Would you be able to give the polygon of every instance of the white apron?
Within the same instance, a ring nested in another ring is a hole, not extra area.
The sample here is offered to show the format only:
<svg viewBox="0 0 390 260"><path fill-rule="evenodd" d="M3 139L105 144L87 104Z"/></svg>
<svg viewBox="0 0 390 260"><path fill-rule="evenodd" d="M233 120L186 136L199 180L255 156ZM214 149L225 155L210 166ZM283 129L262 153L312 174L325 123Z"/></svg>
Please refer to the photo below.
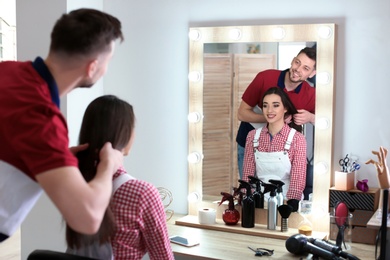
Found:
<svg viewBox="0 0 390 260"><path fill-rule="evenodd" d="M284 182L283 189L283 197L286 198L286 195L289 188L290 180L291 163L287 151L290 149L293 138L296 132L296 129L291 129L284 147L284 151L276 152L261 152L256 149L259 145L259 139L262 128L258 128L256 131L253 142L254 155L256 164L256 177L263 181L267 183L271 179L280 180ZM263 194L265 199L268 200L270 193Z"/></svg>
<svg viewBox="0 0 390 260"><path fill-rule="evenodd" d="M12 236L22 223L43 192L39 184L31 179L17 168L4 161L0 160L0 232L3 237Z"/></svg>

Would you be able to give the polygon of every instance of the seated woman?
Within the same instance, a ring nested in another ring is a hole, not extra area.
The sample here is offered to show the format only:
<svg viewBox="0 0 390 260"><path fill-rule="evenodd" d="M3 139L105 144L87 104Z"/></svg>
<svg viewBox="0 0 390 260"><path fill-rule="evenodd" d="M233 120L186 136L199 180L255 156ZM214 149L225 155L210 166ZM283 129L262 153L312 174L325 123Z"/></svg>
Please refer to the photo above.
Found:
<svg viewBox="0 0 390 260"><path fill-rule="evenodd" d="M306 140L303 134L300 133L300 126L297 126L298 131L291 127L286 122L290 121L292 117L297 111L284 90L278 87L274 87L267 90L263 97L263 103L262 107L263 113L267 121L267 125L262 128L251 130L247 136L245 149L243 173L243 180L248 181L248 176L255 176L266 183L271 179L276 179L284 182L283 191L284 198L288 204L292 206L294 211L298 210L299 201L301 200L305 186L306 172Z"/></svg>
<svg viewBox="0 0 390 260"><path fill-rule="evenodd" d="M101 259L141 259L147 252L150 259L174 259L169 239L166 222L166 216L162 200L159 191L151 184L142 180L138 180L131 176L121 166L113 176L113 193L109 208L107 208L103 221L97 234L91 236L77 233L67 225L66 236L69 253ZM132 106L126 102L112 95L100 96L90 103L84 115L79 137L79 144L88 144L88 148L78 153L79 167L86 181L90 180L95 176L99 150L107 142L111 142L113 148L121 151L127 156L134 140L134 126L135 118Z"/></svg>

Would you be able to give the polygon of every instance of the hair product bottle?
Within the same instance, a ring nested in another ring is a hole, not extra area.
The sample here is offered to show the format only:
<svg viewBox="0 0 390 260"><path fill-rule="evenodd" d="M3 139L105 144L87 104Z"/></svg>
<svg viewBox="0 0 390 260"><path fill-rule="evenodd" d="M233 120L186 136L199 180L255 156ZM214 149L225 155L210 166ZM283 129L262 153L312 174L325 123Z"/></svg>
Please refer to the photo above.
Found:
<svg viewBox="0 0 390 260"><path fill-rule="evenodd" d="M277 186L271 183L266 183L268 184L264 184L265 188L264 194L265 193L270 192L270 196L268 200L268 209L267 229L274 230L276 229L277 217L277 212L278 202L276 196L276 192Z"/></svg>
<svg viewBox="0 0 390 260"><path fill-rule="evenodd" d="M255 203L253 199L252 192L251 188L252 190L251 184L243 180L239 180L240 184L238 190L240 190L244 188L246 189L246 194L242 200L241 205L242 205L242 209L241 216L242 214L241 226L246 228L250 228L254 227L255 217Z"/></svg>
<svg viewBox="0 0 390 260"><path fill-rule="evenodd" d="M225 192L221 192L221 195L223 195L221 202L218 204L221 205L225 200L229 201L228 207L222 214L222 218L226 225L236 225L238 222L240 218L240 214L238 210L235 209L234 204L233 195L230 194Z"/></svg>
<svg viewBox="0 0 390 260"><path fill-rule="evenodd" d="M256 188L254 192L253 193L253 197L255 204L255 208L264 208L264 195L261 189L262 183L263 183L261 180L254 176L248 176L249 178L249 182L250 184L254 184Z"/></svg>
<svg viewBox="0 0 390 260"><path fill-rule="evenodd" d="M270 179L269 182L277 186L277 190L276 197L278 202L278 206L280 206L284 204L283 189L282 187L285 183L283 181L279 180Z"/></svg>

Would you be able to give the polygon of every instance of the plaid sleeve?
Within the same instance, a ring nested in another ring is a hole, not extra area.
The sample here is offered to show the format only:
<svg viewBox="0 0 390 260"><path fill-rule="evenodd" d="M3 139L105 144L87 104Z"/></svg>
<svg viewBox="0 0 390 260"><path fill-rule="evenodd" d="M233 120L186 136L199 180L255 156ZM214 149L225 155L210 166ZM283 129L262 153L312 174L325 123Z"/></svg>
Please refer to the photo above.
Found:
<svg viewBox="0 0 390 260"><path fill-rule="evenodd" d="M291 148L289 151L289 154L291 162L290 183L289 189L287 193L287 199L294 199L301 200L303 192L306 182L306 141L305 137L301 134L297 132L294 136Z"/></svg>

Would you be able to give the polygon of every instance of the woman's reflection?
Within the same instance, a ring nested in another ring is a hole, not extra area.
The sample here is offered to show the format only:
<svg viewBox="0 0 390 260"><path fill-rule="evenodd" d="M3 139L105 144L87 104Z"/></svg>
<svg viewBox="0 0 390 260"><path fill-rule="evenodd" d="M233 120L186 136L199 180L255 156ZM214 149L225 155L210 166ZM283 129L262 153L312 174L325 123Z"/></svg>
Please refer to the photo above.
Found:
<svg viewBox="0 0 390 260"><path fill-rule="evenodd" d="M304 135L299 132L302 127L291 122L292 129L285 121L298 113L288 96L280 87L273 87L266 91L262 100L262 112L268 124L264 127L255 129L249 132L246 141L243 172L243 179L249 182L249 176L255 176L264 182L269 182L270 179L276 180L280 180L284 183L283 192L283 197L287 200L287 204L292 206L293 211L297 211L299 202L303 197L303 191L305 187L306 180L306 140Z"/></svg>
<svg viewBox="0 0 390 260"><path fill-rule="evenodd" d="M244 177L242 173L246 138L250 130L259 127L259 123L265 123L266 120L263 114L254 112L256 106L262 107L262 98L267 90L272 87L277 86L283 89L299 112L292 119L296 124L301 125L309 122L314 124L315 118L315 89L306 80L312 77L316 74L316 48L312 47L306 47L299 52L297 56L293 58L290 68L283 71L271 69L263 71L257 74L253 81L249 85L243 94L241 103L238 110L238 118L241 122L236 138L238 159L238 166L240 178Z"/></svg>

